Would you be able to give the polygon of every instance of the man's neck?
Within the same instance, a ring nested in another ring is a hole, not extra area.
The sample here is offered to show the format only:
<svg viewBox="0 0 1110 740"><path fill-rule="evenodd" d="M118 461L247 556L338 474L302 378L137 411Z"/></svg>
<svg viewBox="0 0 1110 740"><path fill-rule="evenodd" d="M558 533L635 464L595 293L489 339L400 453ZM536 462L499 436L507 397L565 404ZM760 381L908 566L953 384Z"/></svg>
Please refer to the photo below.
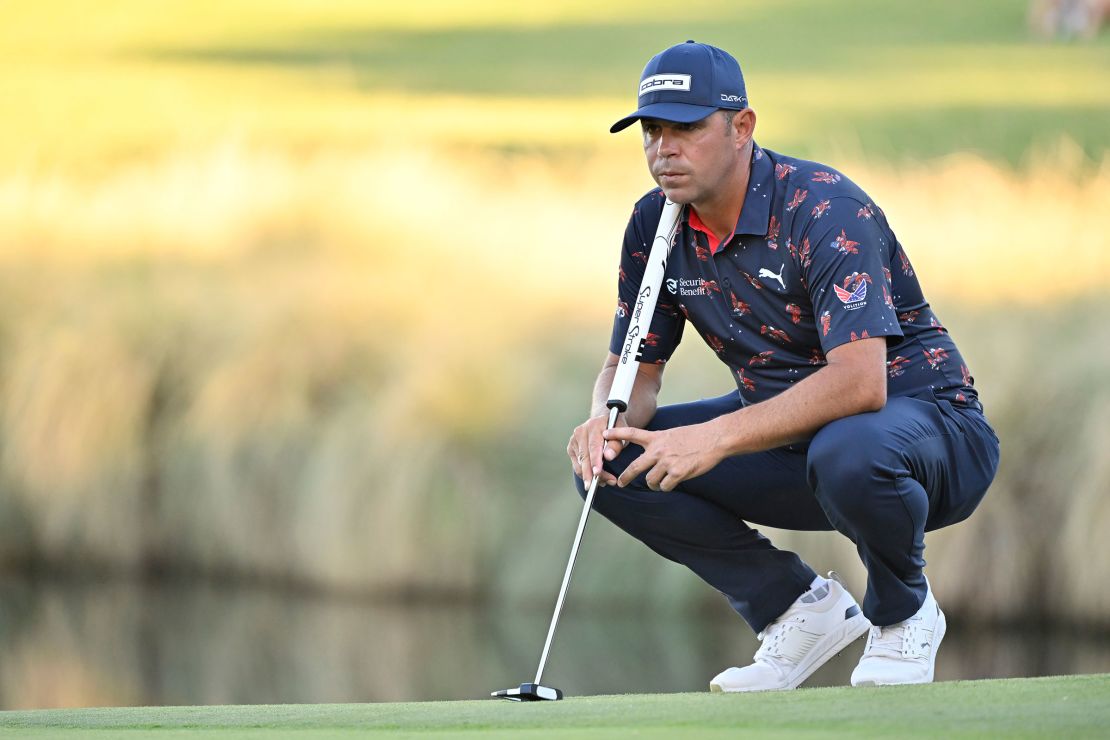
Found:
<svg viewBox="0 0 1110 740"><path fill-rule="evenodd" d="M703 203L691 204L701 220L719 240L723 240L734 232L744 204L749 182L751 165L750 156L741 160L742 164L717 192L712 200Z"/></svg>

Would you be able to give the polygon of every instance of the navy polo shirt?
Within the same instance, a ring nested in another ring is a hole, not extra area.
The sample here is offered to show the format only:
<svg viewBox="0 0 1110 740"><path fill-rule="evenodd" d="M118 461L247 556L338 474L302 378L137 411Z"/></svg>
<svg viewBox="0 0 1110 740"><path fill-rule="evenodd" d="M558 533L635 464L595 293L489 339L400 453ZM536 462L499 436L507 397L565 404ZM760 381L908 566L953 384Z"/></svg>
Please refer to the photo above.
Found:
<svg viewBox="0 0 1110 740"><path fill-rule="evenodd" d="M681 230L667 263L664 283L643 352L643 362L665 363L678 345L687 322L730 369L745 404L771 398L826 365L825 353L844 343L870 337L887 337L888 396L935 396L959 404L978 405L972 377L953 340L926 301L911 262L880 209L861 188L830 167L754 147L747 195L733 234L716 244L691 208L684 208ZM620 352L665 197L657 187L638 201L626 229L620 264L617 307L610 346L612 353Z"/></svg>

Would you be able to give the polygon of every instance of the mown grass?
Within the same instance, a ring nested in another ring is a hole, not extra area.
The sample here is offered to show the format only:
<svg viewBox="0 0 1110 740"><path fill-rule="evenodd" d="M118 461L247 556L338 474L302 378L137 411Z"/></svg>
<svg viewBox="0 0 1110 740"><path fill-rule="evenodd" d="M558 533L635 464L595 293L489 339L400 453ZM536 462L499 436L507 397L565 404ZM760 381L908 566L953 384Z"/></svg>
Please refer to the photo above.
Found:
<svg viewBox="0 0 1110 740"><path fill-rule="evenodd" d="M1102 737L1110 717L1110 676L1104 675L943 683L925 686L870 689L830 688L752 695L677 694L602 696L568 699L558 703L514 704L492 700L442 703L188 707L0 712L0 730L30 737L99 736L123 733L134 738L187 734L191 737L255 736L278 737L346 737L354 733L400 737L526 737L551 738L686 737L979 737L988 736L1037 737Z"/></svg>
<svg viewBox="0 0 1110 740"><path fill-rule="evenodd" d="M231 5L211 2L111 3L94 13L73 2L7 3L1 11L0 54L15 72L0 79L0 94L13 101L0 125L0 170L63 167L85 171L237 135L270 146L300 150L369 146L386 142L545 149L558 152L620 148L623 137L609 137L606 126L632 104L635 81L648 54L689 37L732 48L745 66L751 100L764 119L765 144L816 158L840 153L906 161L965 148L1013 166L1066 135L1097 161L1106 145L1110 82L1110 46L1105 35L1091 43L1051 46L1029 36L1022 3L1003 1L902 5L866 0L848 8L811 1L686 2L677 24L668 5L659 2L563 3L541 9L491 0L467 4L467 12L438 0L393 5L385 3L261 3L245 0Z"/></svg>

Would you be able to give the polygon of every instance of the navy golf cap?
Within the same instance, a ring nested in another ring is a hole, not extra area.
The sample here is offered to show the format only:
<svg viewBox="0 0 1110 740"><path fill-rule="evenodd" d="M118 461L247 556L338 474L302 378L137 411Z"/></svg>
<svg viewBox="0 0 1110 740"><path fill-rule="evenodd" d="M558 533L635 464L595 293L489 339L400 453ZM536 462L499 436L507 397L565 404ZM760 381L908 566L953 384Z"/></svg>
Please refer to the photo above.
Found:
<svg viewBox="0 0 1110 740"><path fill-rule="evenodd" d="M679 123L690 123L701 119L722 108L739 110L747 107L746 89L740 67L736 59L722 49L690 40L667 49L653 57L646 66L640 78L637 110L615 123L610 129L610 133L616 133L642 118L652 118Z"/></svg>

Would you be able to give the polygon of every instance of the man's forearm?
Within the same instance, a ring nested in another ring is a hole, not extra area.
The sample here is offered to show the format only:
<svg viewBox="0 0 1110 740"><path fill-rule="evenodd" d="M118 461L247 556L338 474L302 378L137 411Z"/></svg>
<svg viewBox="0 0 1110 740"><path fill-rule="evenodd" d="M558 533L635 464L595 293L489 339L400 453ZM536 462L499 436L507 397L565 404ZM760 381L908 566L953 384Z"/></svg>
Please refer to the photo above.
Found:
<svg viewBox="0 0 1110 740"><path fill-rule="evenodd" d="M655 415L657 404L657 398L660 387L658 381L642 372L638 371L626 412L621 415L627 425L640 428L647 425ZM590 415L594 417L607 414L607 403L617 365L607 363L598 376L594 389Z"/></svg>
<svg viewBox="0 0 1110 740"><path fill-rule="evenodd" d="M807 439L831 421L848 416L880 409L885 402L885 368L873 364L868 366L830 364L775 397L710 421L725 457L761 451Z"/></svg>

